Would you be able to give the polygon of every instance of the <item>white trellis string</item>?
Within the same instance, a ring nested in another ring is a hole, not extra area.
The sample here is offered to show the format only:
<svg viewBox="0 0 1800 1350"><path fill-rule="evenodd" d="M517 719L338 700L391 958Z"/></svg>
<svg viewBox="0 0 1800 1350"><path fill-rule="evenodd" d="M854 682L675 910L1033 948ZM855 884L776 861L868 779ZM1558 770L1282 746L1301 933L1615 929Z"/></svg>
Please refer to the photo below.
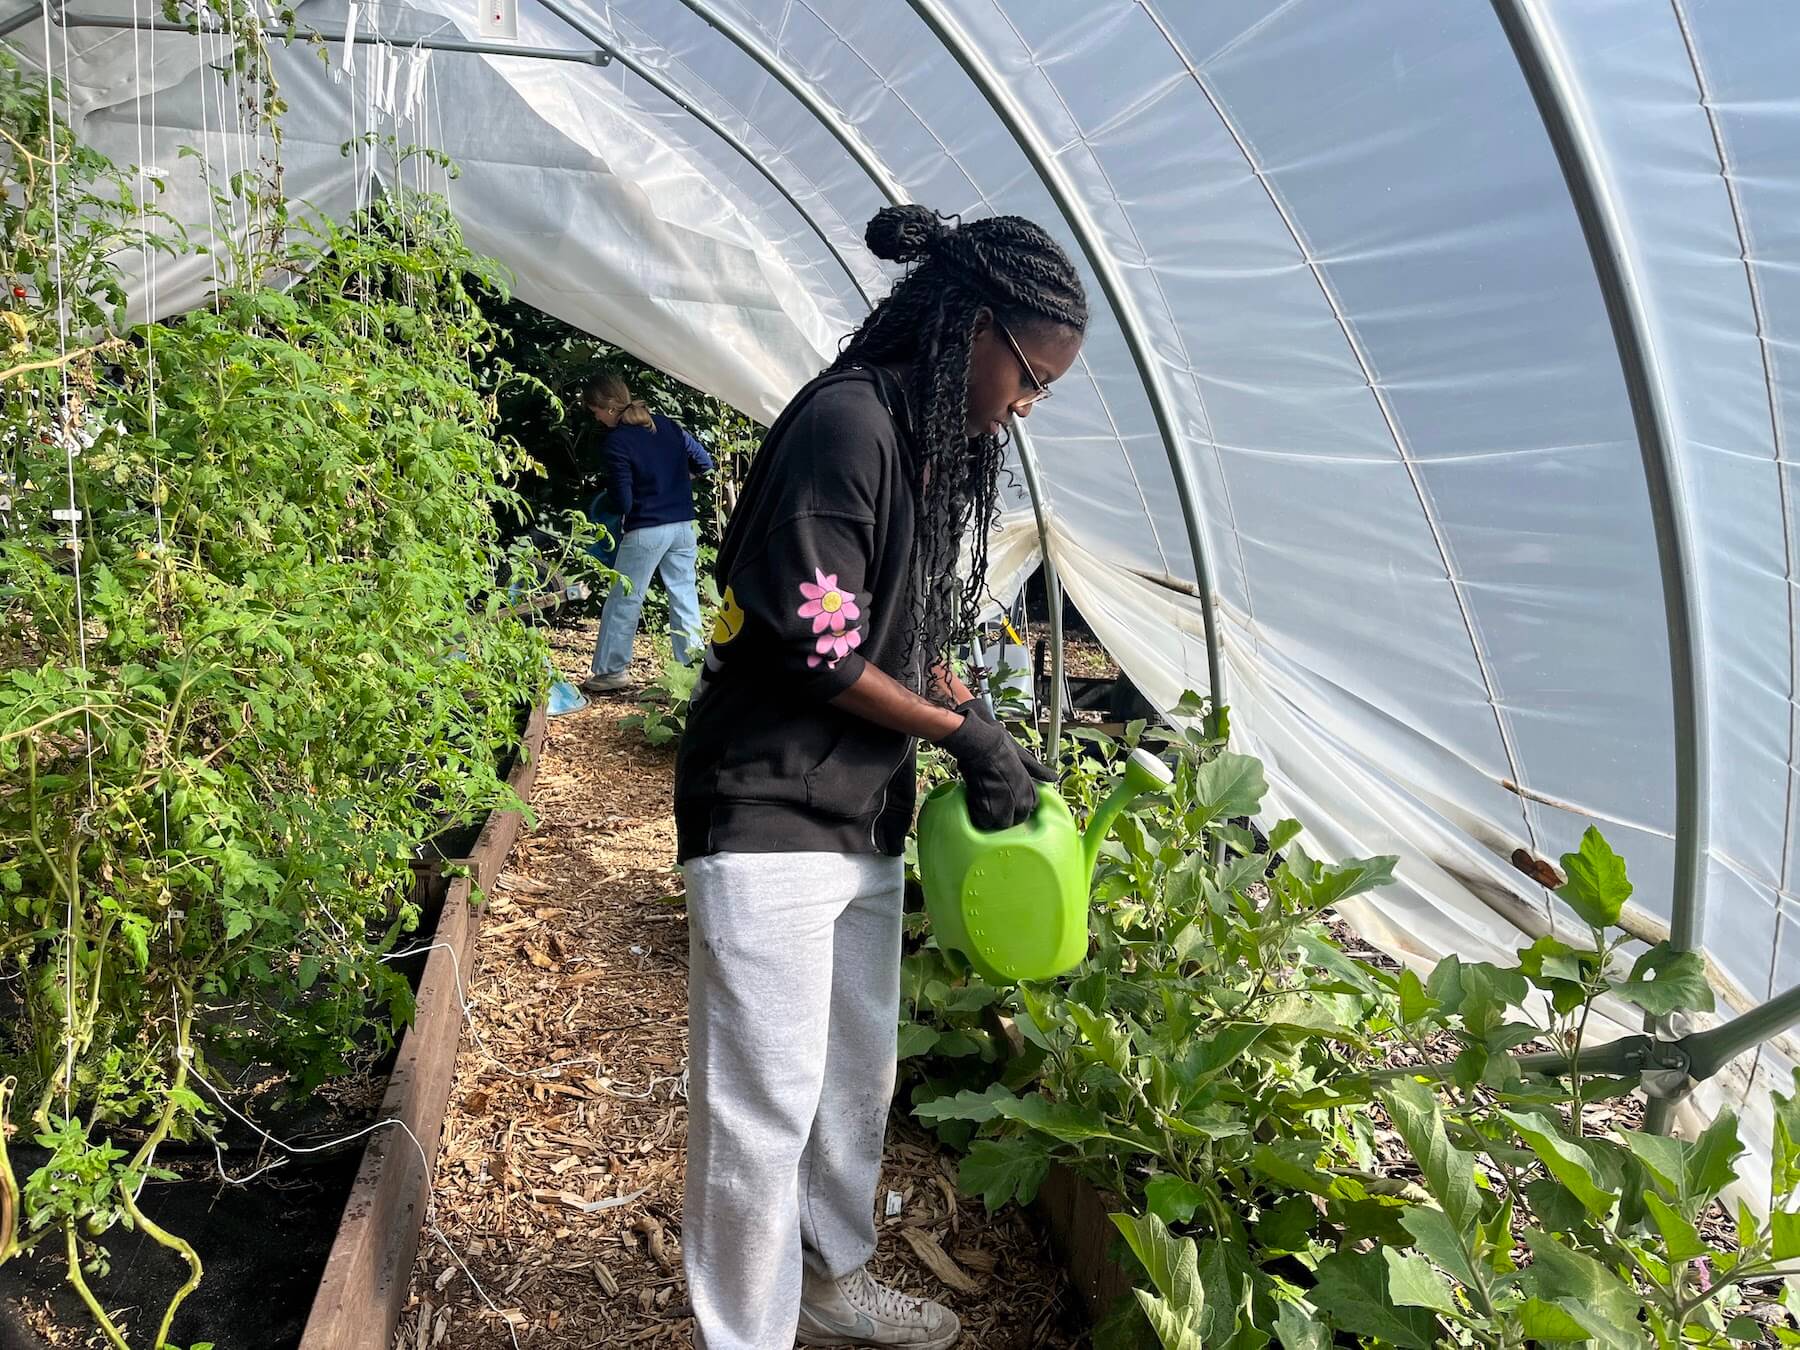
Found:
<svg viewBox="0 0 1800 1350"><path fill-rule="evenodd" d="M54 40L49 0L41 0L46 66L45 96L51 205L52 243L51 265L57 314L58 366L60 395L54 424L65 454L69 540L73 565L75 630L85 704L88 676L81 557L81 518L74 469L76 437L69 380L68 316L63 275L64 248L60 228L61 208L54 89ZM75 1050L75 985L74 980L75 878L72 873L64 883L67 891L63 950L64 962L64 1052L62 1100L65 1121L70 1117ZM91 713L84 710L83 758L86 770L90 814L97 809ZM67 34L60 31L65 90L70 88ZM73 828L86 828L78 821Z"/></svg>
<svg viewBox="0 0 1800 1350"><path fill-rule="evenodd" d="M297 1145L281 1139L267 1131L234 1106L196 1070L192 1079L228 1113L266 1142L288 1155L301 1156L331 1151L371 1135L384 1128L396 1127L407 1137L419 1154L423 1172L428 1175L431 1169L426 1150L412 1129L400 1118L385 1118L352 1133L315 1145ZM449 1251L484 1301L506 1324L516 1350L519 1343L510 1321L489 1298L460 1255L436 1227L431 1225L433 1234ZM226 1184L241 1187L283 1165L287 1159L281 1158L241 1177L234 1177L225 1170L222 1151L215 1138L212 1142L218 1175Z"/></svg>

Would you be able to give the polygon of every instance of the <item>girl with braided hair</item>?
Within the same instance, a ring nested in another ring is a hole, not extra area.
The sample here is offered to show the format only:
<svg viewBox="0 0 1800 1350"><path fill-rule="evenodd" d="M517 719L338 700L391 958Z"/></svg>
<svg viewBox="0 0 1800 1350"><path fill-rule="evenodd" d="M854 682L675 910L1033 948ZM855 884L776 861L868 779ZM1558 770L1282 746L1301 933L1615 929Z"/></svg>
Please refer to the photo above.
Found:
<svg viewBox="0 0 1800 1350"><path fill-rule="evenodd" d="M864 1269L876 1246L873 1208L895 1075L904 847L914 814L917 740L945 748L966 781L974 824L1000 830L1026 820L1049 773L948 670L946 652L969 637L978 618L1007 420L1026 415L1077 358L1088 318L1083 286L1067 255L1038 225L1014 216L952 224L920 206L883 209L866 231L872 252L911 269L848 340L833 367L801 390L768 433L722 543L716 574L724 593L678 755L675 807L689 912L690 1084L684 1254L699 1344L707 1350L783 1350L800 1343L944 1350L960 1333L950 1310L878 1285ZM972 567L958 575L964 540L972 542Z"/></svg>

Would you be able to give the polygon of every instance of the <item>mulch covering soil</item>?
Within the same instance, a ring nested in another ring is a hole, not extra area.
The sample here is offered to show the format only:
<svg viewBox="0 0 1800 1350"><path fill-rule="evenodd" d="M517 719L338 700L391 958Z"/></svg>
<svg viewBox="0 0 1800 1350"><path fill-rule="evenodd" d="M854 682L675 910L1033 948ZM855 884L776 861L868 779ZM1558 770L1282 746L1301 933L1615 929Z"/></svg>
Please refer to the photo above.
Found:
<svg viewBox="0 0 1800 1350"><path fill-rule="evenodd" d="M395 1350L488 1350L493 1347L689 1346L693 1335L679 1259L685 1115L686 932L670 807L673 756L617 725L634 708L629 694L595 699L589 709L552 720L532 804L538 824L521 839L490 899L472 970L464 973L469 1015L431 1208ZM878 1206L884 1236L873 1270L885 1282L947 1303L964 1319L964 1350L1067 1350L1081 1344L1076 1301L1038 1234L1015 1212L992 1219L954 1188L954 1162L897 1117L890 1138ZM560 664L577 679L594 642L592 622L555 636ZM643 647L634 674L648 679L654 669Z"/></svg>

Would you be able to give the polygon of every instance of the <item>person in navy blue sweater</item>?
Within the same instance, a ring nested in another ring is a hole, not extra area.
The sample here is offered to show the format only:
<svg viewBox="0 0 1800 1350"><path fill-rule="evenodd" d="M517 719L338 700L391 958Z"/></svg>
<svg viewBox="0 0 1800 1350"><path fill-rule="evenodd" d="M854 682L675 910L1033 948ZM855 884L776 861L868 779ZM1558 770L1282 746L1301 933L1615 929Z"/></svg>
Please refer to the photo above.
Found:
<svg viewBox="0 0 1800 1350"><path fill-rule="evenodd" d="M615 507L621 518L621 537L613 567L625 583L615 582L605 604L590 675L579 687L590 694L620 690L631 683L627 673L646 590L653 575L659 575L669 595L671 638L675 660L687 665L700 655L701 619L696 588L697 542L692 481L714 465L703 447L688 431L633 399L625 380L615 371L602 368L583 389L584 408L609 432L604 448Z"/></svg>

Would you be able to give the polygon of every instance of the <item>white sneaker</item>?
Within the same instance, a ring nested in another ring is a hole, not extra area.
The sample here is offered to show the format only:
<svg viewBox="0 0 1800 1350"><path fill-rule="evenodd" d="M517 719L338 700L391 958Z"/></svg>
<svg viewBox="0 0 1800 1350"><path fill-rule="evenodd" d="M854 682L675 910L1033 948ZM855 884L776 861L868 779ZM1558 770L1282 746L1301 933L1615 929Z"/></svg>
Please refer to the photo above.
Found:
<svg viewBox="0 0 1800 1350"><path fill-rule="evenodd" d="M805 1269L798 1339L802 1346L903 1347L907 1350L949 1350L960 1334L960 1322L950 1310L935 1302L909 1296L875 1282L863 1268L836 1280Z"/></svg>

